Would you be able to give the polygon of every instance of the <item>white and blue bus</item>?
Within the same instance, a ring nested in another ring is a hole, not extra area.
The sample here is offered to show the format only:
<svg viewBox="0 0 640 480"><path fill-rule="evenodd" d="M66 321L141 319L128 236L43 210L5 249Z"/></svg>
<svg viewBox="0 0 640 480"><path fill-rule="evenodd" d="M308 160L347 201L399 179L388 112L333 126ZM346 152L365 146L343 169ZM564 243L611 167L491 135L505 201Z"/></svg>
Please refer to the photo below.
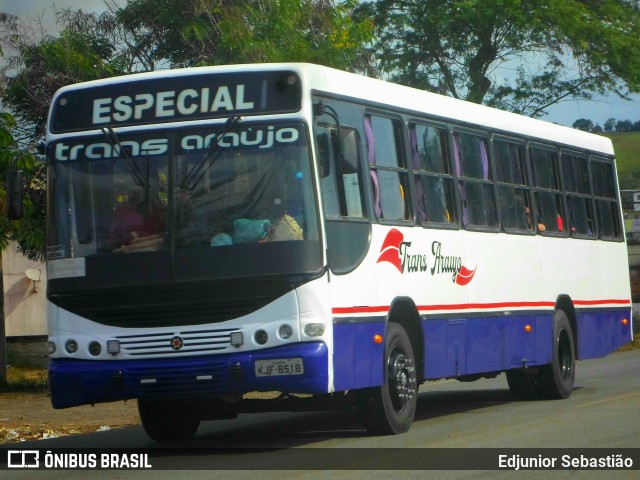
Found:
<svg viewBox="0 0 640 480"><path fill-rule="evenodd" d="M168 70L93 81L59 89L52 101L46 143L48 174L48 311L51 397L54 408L137 398L142 423L149 436L160 441L193 436L202 420L232 418L239 413L280 408L305 409L332 403L360 410L367 430L378 435L408 431L415 413L419 384L444 377L466 381L505 373L511 393L517 398L567 398L573 390L576 360L603 357L632 339L631 295L613 148L609 139L517 115L320 66L305 64L264 64ZM283 396L265 400L249 392L282 392Z"/></svg>

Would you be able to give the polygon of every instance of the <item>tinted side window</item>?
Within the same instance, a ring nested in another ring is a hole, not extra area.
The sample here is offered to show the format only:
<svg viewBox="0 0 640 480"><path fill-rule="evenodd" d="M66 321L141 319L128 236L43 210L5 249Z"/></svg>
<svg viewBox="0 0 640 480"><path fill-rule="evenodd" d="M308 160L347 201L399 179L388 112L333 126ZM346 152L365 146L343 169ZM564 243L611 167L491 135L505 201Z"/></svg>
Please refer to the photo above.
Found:
<svg viewBox="0 0 640 480"><path fill-rule="evenodd" d="M613 166L611 162L605 159L594 159L591 163L591 172L597 215L598 224L601 237L607 239L622 239L622 231L621 222L617 200L617 196Z"/></svg>
<svg viewBox="0 0 640 480"><path fill-rule="evenodd" d="M534 221L532 215L530 192L528 186L524 147L521 144L499 140L493 141L496 170L496 178L498 182L498 194L502 224L505 230L512 230L529 231L533 230Z"/></svg>
<svg viewBox="0 0 640 480"><path fill-rule="evenodd" d="M408 173L402 149L401 125L399 121L389 118L375 115L367 115L364 119L364 126L367 139L367 149L373 193L375 214L379 219L389 221L406 221L410 219L410 204L408 186Z"/></svg>
<svg viewBox="0 0 640 480"><path fill-rule="evenodd" d="M454 135L454 161L459 180L459 187L462 200L463 223L468 226L497 228L498 224L497 211L495 200L494 183L493 185L486 138L481 136L457 131Z"/></svg>
<svg viewBox="0 0 640 480"><path fill-rule="evenodd" d="M319 125L316 130L316 140L321 168L321 177L320 181L325 215L330 218L342 217L359 218L365 217L365 211L363 203L361 172L360 173L359 135L355 129L342 127L340 139L336 127Z"/></svg>
<svg viewBox="0 0 640 480"><path fill-rule="evenodd" d="M575 236L580 236L595 237L595 226L587 160L586 156L580 154L568 153L563 152L561 156L565 189L567 193L567 208L569 227L570 233Z"/></svg>
<svg viewBox="0 0 640 480"><path fill-rule="evenodd" d="M565 233L565 217L564 206L560 189L558 162L558 157L554 150L544 148L532 147L530 150L534 184L534 195L539 225L539 230L551 233Z"/></svg>
<svg viewBox="0 0 640 480"><path fill-rule="evenodd" d="M445 129L421 124L410 124L409 133L409 140L411 151L411 161L414 174L414 184L416 195L418 220L422 223L451 225L457 223L454 196L454 180L451 171L447 145L447 133Z"/></svg>

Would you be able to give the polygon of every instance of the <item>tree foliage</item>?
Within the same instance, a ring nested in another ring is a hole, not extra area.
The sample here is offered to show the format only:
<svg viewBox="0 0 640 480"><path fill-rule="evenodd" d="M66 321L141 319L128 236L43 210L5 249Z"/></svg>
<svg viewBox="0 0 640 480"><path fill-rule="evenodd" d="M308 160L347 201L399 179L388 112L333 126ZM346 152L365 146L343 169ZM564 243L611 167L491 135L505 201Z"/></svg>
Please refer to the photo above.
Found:
<svg viewBox="0 0 640 480"><path fill-rule="evenodd" d="M0 79L0 95L6 111L1 114L0 129L0 173L4 179L9 168L19 168L23 173L25 197L23 208L24 214L22 220L10 221L3 214L0 224L0 247L4 247L8 241L17 241L19 250L32 260L44 260L46 204L46 168L34 153L36 143L44 137L50 100L57 89L68 84L111 76L123 72L122 63L100 24L99 17L78 12L61 11L56 13L63 27L59 37L48 37L30 27L28 20L4 14L0 15L0 39L3 51L6 55ZM0 193L4 205L6 194L2 186Z"/></svg>
<svg viewBox="0 0 640 480"><path fill-rule="evenodd" d="M44 255L46 206L44 176L44 164L36 162L35 155L21 151L11 132L15 126L15 119L8 112L0 112L0 175L3 180L6 176L8 169L12 167L21 169L24 174L24 186L26 187L27 195L24 201L24 214L23 219L16 221L9 221L5 215L0 215L0 249L4 249L9 241L16 241L20 251L32 260L44 260ZM4 213L6 200L6 194L4 186L0 190L0 207Z"/></svg>
<svg viewBox="0 0 640 480"><path fill-rule="evenodd" d="M354 20L352 13L359 2L348 0L337 3L330 0L252 0L244 2L233 0L133 0L117 12L117 18L135 38L138 45L144 45L158 59L163 59L170 67L182 67L236 63L294 61L313 62L349 70L357 68L366 57L365 43L373 39L373 23L368 19Z"/></svg>
<svg viewBox="0 0 640 480"><path fill-rule="evenodd" d="M622 97L640 91L640 10L637 2L625 0L380 0L361 5L375 17L377 38L375 49L382 69L393 81L536 117L543 115L548 106L570 99L589 99L598 94L613 92Z"/></svg>
<svg viewBox="0 0 640 480"><path fill-rule="evenodd" d="M221 45L225 51L234 52L234 57L244 62L271 62L302 61L320 64L351 71L366 71L371 63L364 45L373 39L373 23L368 19L354 16L354 10L359 3L354 0L346 0L336 5L326 0L281 0L277 2L249 2L240 6L236 5L227 17L220 22L221 36Z"/></svg>
<svg viewBox="0 0 640 480"><path fill-rule="evenodd" d="M40 38L28 34L27 20L5 15L0 16L0 24L3 28L3 34L0 40L5 46L4 50L11 50L12 54L7 56L0 80L0 91L3 104L14 116L20 129L16 134L16 140L22 144L34 143L43 137L50 101L55 91L63 86L78 82L102 78L124 73L122 62L116 53L116 48L105 35L99 16L81 12L57 11L56 15L62 27L59 37L44 36Z"/></svg>

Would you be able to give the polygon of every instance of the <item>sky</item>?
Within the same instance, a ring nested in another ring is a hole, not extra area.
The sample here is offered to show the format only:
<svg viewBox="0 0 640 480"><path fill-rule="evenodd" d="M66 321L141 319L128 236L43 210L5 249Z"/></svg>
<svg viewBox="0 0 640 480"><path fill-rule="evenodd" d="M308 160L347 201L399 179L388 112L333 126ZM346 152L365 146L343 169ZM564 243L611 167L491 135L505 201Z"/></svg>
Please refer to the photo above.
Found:
<svg viewBox="0 0 640 480"><path fill-rule="evenodd" d="M547 115L541 118L544 120L570 126L579 118L591 119L595 124L603 126L605 121L610 118L618 120L630 120L634 122L640 120L640 95L632 95L632 101L627 101L620 99L615 95L590 101L569 101L550 107ZM42 17L44 25L48 33L55 34L56 28L51 14L54 3L58 9L67 8L80 8L85 11L92 12L104 10L104 0L0 0L0 11L15 15L22 18L37 18ZM120 4L125 0L118 0Z"/></svg>

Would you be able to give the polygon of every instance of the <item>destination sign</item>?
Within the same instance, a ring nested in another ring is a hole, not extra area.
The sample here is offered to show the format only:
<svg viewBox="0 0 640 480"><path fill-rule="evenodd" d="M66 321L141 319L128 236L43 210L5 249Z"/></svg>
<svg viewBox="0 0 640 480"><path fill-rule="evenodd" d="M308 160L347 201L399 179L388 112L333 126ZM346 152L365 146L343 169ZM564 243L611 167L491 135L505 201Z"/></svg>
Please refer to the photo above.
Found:
<svg viewBox="0 0 640 480"><path fill-rule="evenodd" d="M89 130L105 127L127 126L226 117L236 114L241 116L294 112L301 108L301 87L299 77L292 71L252 72L217 74L207 73L192 75L169 76L162 78L126 80L106 85L69 90L55 99L49 130L55 133Z"/></svg>

